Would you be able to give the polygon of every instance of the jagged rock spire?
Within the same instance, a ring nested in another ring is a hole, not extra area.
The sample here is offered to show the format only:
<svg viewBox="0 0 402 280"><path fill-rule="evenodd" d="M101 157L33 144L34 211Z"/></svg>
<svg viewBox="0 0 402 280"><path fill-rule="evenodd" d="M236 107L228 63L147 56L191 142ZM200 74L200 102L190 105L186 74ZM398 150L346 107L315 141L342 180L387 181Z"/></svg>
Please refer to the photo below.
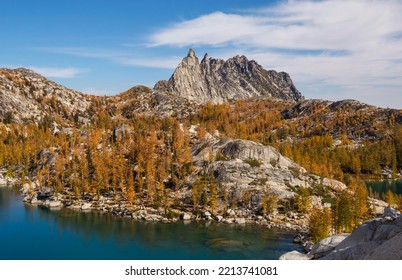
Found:
<svg viewBox="0 0 402 280"><path fill-rule="evenodd" d="M244 99L255 97L277 98L286 100L299 101L304 99L301 94L293 84L288 74L284 72L268 71L253 60L249 61L245 56L237 56L226 61L219 59L210 59L206 52L200 64L194 50L190 48L188 54L175 70L169 81L163 83L159 82L155 85L154 89L161 92L169 92L193 102L199 104L207 102L217 103L221 103L237 99Z"/></svg>
<svg viewBox="0 0 402 280"><path fill-rule="evenodd" d="M205 53L204 57L201 62L202 63L210 62L209 61L209 57L208 53Z"/></svg>
<svg viewBox="0 0 402 280"><path fill-rule="evenodd" d="M191 48L190 47L187 57L196 58L195 51Z"/></svg>

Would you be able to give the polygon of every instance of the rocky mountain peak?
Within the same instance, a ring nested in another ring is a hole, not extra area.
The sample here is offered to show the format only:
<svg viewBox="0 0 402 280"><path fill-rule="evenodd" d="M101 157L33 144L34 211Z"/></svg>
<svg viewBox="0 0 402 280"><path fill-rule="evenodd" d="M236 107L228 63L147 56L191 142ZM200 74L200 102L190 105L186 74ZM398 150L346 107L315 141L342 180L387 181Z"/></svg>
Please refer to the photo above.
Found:
<svg viewBox="0 0 402 280"><path fill-rule="evenodd" d="M201 62L201 64L208 63L209 63L210 58L209 57L208 53L205 53L205 54Z"/></svg>
<svg viewBox="0 0 402 280"><path fill-rule="evenodd" d="M157 83L154 88L157 92L168 93L175 95L197 104L201 104L207 102L211 102L216 104L238 99L244 99L257 97L282 99L292 101L300 101L304 99L301 94L293 84L288 74L284 72L268 71L253 60L249 60L243 55L236 56L225 61L221 59L211 59L206 52L200 63L193 49L190 49L187 56L180 63L169 80Z"/></svg>
<svg viewBox="0 0 402 280"><path fill-rule="evenodd" d="M190 47L187 57L192 58L197 58L195 54L195 51L191 48Z"/></svg>
<svg viewBox="0 0 402 280"><path fill-rule="evenodd" d="M199 65L199 61L197 55L196 57L195 53L193 49L190 49L187 56L184 58L179 66L184 67L193 67Z"/></svg>

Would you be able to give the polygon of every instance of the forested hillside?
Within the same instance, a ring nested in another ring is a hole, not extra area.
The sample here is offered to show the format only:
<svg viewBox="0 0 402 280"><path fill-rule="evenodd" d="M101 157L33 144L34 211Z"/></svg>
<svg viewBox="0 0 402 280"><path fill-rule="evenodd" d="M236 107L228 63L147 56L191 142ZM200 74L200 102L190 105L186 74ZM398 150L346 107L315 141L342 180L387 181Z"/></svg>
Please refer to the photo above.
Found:
<svg viewBox="0 0 402 280"><path fill-rule="evenodd" d="M181 218L206 219L242 223L246 221L272 226L289 226L299 230L309 227L317 240L329 234L331 228L337 232L350 231L366 218L376 213L378 202L367 201L367 193L362 178L395 178L401 176L402 162L402 115L400 110L378 108L353 100L336 101L304 100L288 78L283 84L282 93L244 96L223 102L203 102L209 92L199 100L179 94L172 81L187 73L188 61L195 57L187 57L170 81L158 83L156 89L138 86L116 96L108 97L89 96L60 86L28 70L1 69L0 90L1 123L0 128L0 165L6 178L18 178L18 183L23 186L24 201L28 203L93 209L145 219L150 218L141 214L144 208L153 213L156 220ZM272 81L271 72L262 71L258 65L243 58L236 58L233 63L228 62L232 76L245 67L252 72L240 78L254 83L253 89L258 88L258 82L264 75L264 82L273 85L279 81L276 75ZM402 198L389 193L385 199L394 206L402 208ZM202 79L211 79L204 70ZM242 92L247 92L243 83ZM286 98L279 98L286 92ZM258 76L253 74L257 68ZM232 87L236 85L231 79Z"/></svg>

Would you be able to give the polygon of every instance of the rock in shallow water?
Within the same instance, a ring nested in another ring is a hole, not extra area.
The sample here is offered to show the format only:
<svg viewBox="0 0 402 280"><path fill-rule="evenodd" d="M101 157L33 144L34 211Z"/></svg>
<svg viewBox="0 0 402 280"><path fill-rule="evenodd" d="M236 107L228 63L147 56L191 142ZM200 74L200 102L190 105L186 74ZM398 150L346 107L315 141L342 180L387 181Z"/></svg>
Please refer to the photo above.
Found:
<svg viewBox="0 0 402 280"><path fill-rule="evenodd" d="M280 256L279 260L308 260L312 258L309 255L305 254L299 252L294 250L294 251L289 252L284 254L281 256Z"/></svg>
<svg viewBox="0 0 402 280"><path fill-rule="evenodd" d="M187 213L183 213L180 215L180 219L183 220L190 220L191 219L191 215Z"/></svg>
<svg viewBox="0 0 402 280"><path fill-rule="evenodd" d="M62 207L62 202L58 200L52 201L51 199L50 201L46 201L44 205L48 207L49 208L58 208Z"/></svg>
<svg viewBox="0 0 402 280"><path fill-rule="evenodd" d="M237 224L245 224L246 222L245 218L235 218L234 222Z"/></svg>
<svg viewBox="0 0 402 280"><path fill-rule="evenodd" d="M83 203L82 207L81 205L81 210L90 210L92 206L92 204L90 203Z"/></svg>
<svg viewBox="0 0 402 280"><path fill-rule="evenodd" d="M218 214L215 218L215 219L217 222L221 222L223 220L223 216L219 215Z"/></svg>

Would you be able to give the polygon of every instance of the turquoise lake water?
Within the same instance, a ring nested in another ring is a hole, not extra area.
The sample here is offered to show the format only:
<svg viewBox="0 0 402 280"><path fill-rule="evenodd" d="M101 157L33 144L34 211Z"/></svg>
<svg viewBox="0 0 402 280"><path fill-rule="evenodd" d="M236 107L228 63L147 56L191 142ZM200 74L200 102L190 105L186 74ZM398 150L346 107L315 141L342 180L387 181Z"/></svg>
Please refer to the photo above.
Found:
<svg viewBox="0 0 402 280"><path fill-rule="evenodd" d="M389 189L390 190L394 193L398 194L402 194L402 180L384 180L380 181L370 181L366 182L366 185L369 191L371 189L372 194L373 193L377 193L381 198L381 195L386 193Z"/></svg>
<svg viewBox="0 0 402 280"><path fill-rule="evenodd" d="M184 259L189 260L218 259L277 259L281 254L293 250L300 250L300 246L291 243L294 233L276 231L257 226L224 225L213 223L192 223L186 224L179 222L172 224L133 221L129 219L114 217L108 214L94 213L86 213L65 209L51 211L45 208L24 205L18 192L9 188L0 188L0 259L19 260L84 260L88 259L99 260L117 260L134 259L153 260Z"/></svg>

